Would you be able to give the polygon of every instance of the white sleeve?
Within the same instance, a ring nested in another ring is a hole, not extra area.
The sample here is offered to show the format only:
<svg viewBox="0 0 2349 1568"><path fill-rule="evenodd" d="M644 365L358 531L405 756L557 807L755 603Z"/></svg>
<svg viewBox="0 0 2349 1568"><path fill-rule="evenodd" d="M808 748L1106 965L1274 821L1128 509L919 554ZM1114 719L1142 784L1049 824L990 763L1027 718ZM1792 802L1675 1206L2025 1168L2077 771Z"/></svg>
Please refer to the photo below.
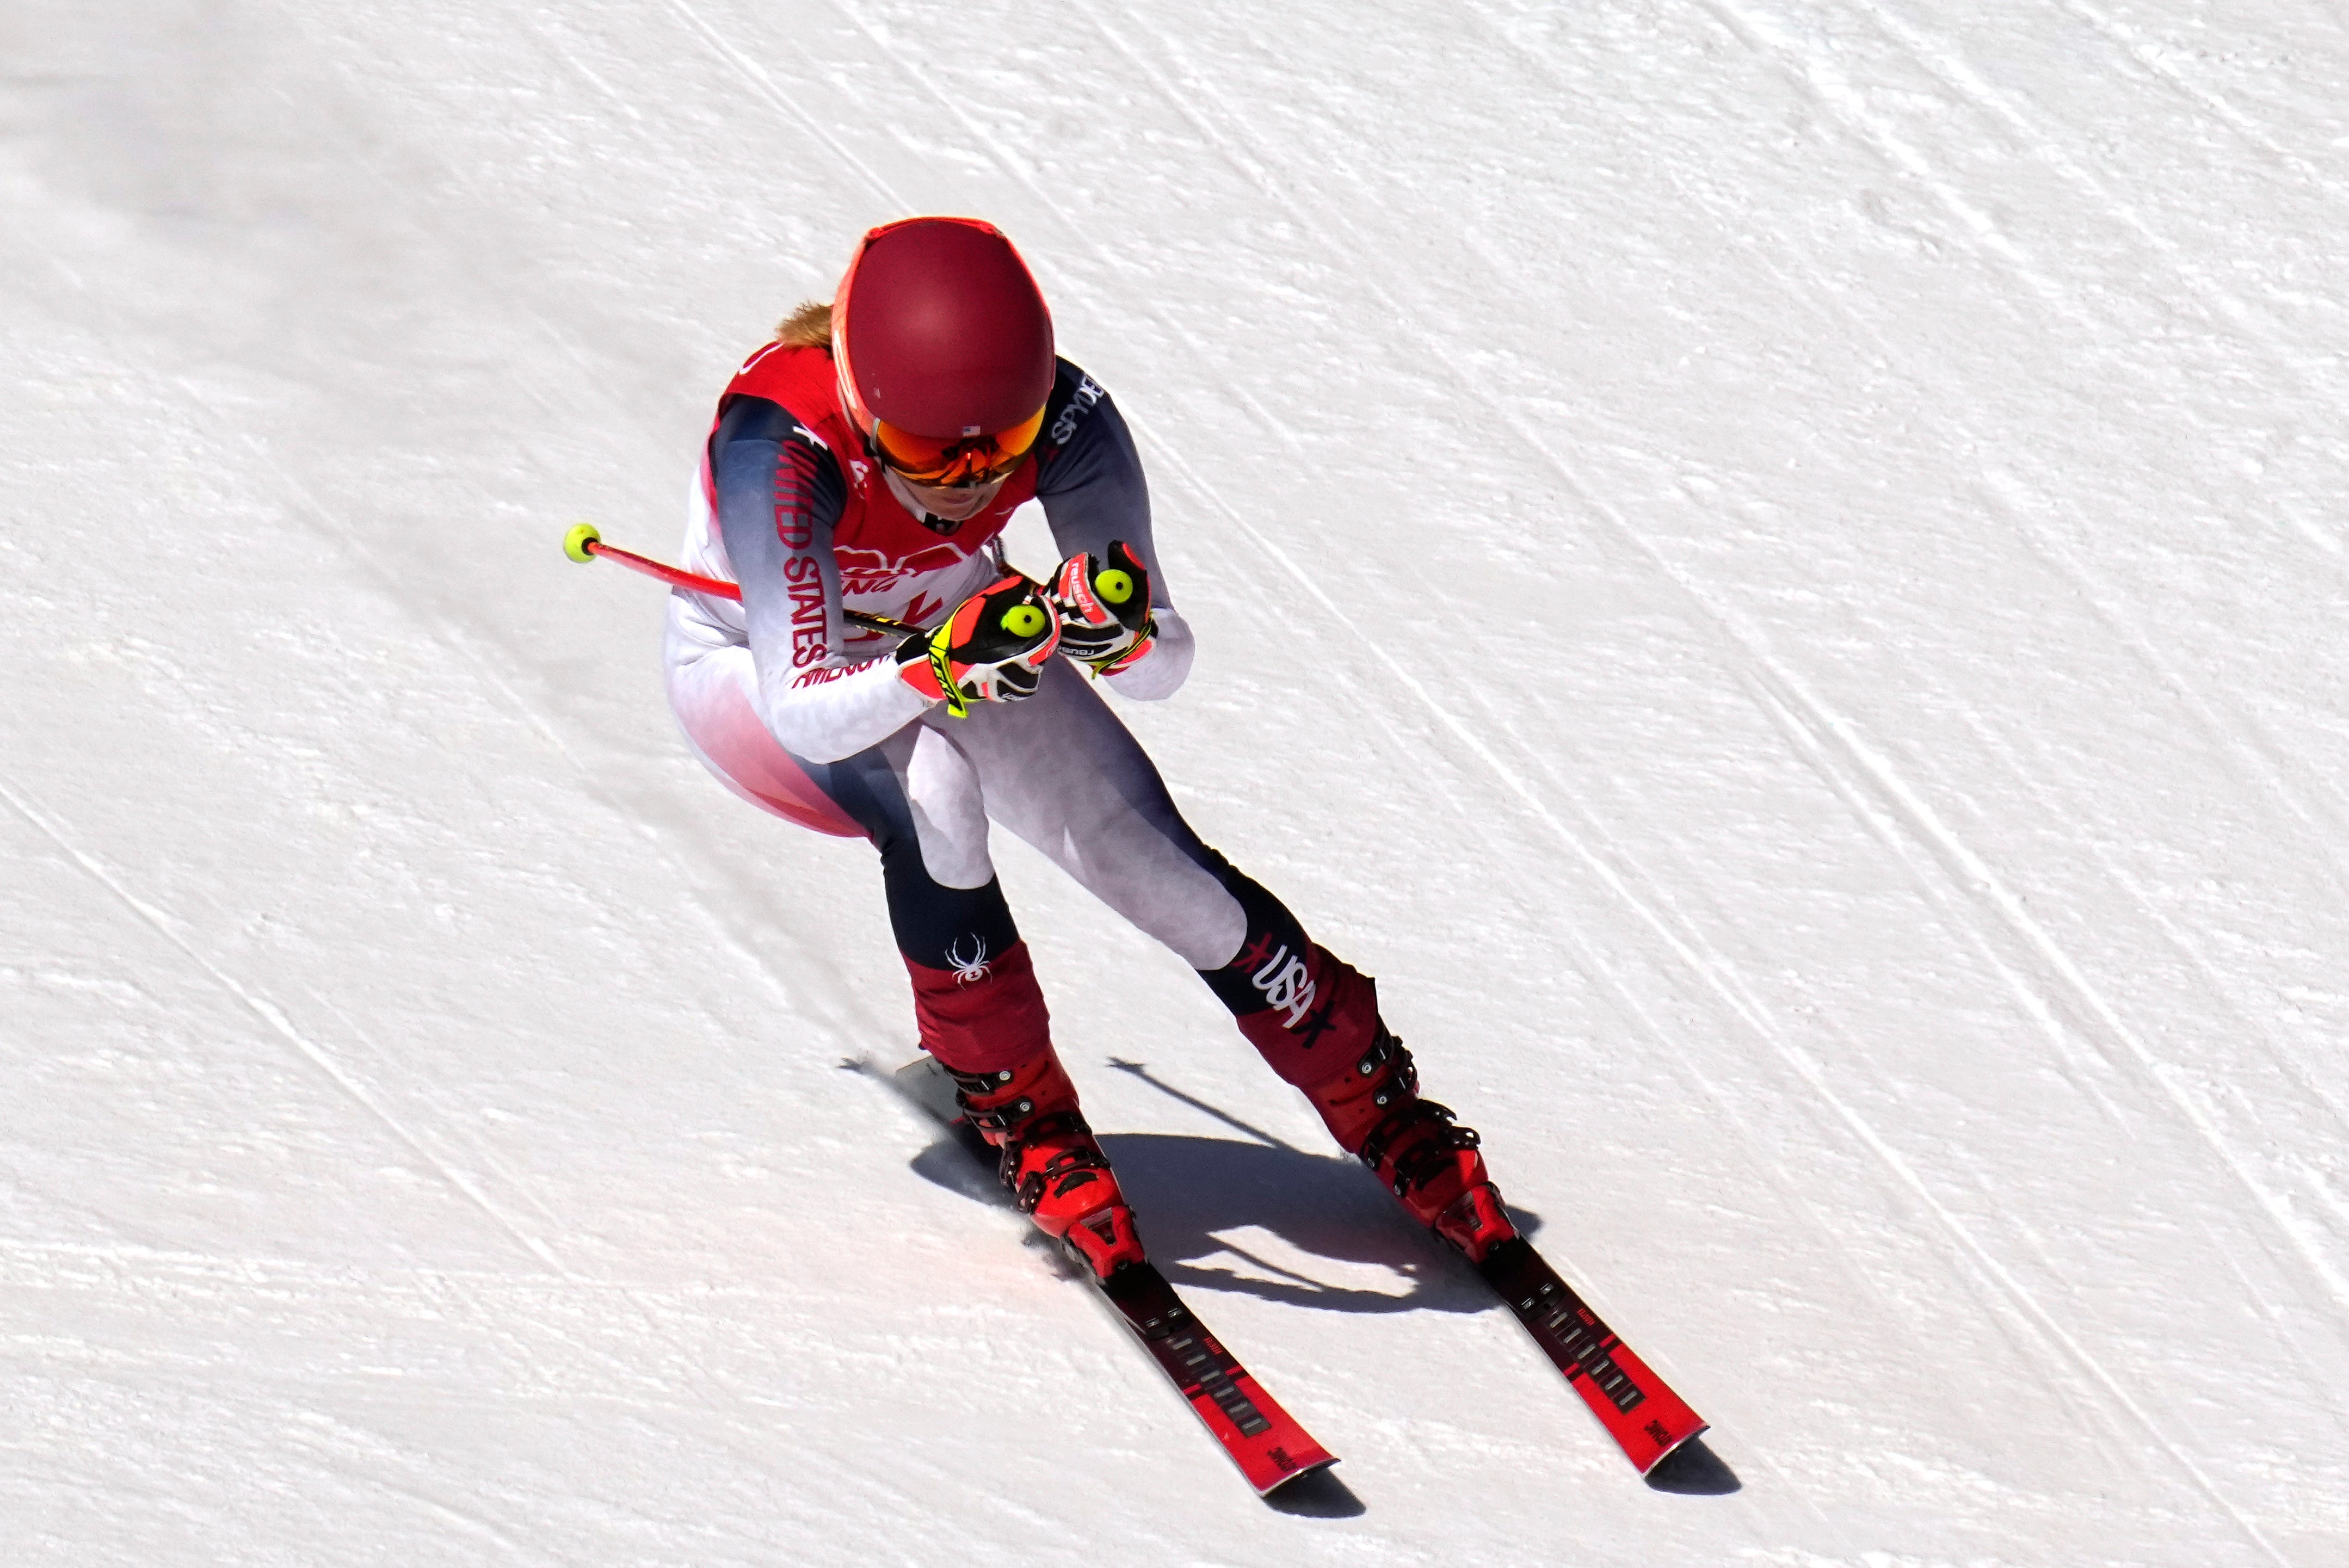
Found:
<svg viewBox="0 0 2349 1568"><path fill-rule="evenodd" d="M901 679L894 658L885 657L849 668L809 671L788 684L761 679L758 686L760 716L781 746L794 755L820 764L840 760L877 744L922 715L934 702Z"/></svg>
<svg viewBox="0 0 2349 1568"><path fill-rule="evenodd" d="M1195 645L1194 634L1180 614L1168 605L1155 610L1156 634L1152 649L1134 663L1102 679L1123 697L1149 701L1162 700L1173 695L1185 682L1192 665Z"/></svg>
<svg viewBox="0 0 2349 1568"><path fill-rule="evenodd" d="M833 762L876 744L920 716L932 701L896 677L895 660L885 657L853 664L838 663L842 632L828 523L810 517L799 556L775 559L781 546L772 527L745 531L756 558L753 580L743 583L744 601L730 601L679 589L672 592L669 619L675 658L740 646L750 655L750 696L760 720L786 750L811 762ZM723 580L744 581L718 515L709 503L705 467L690 487L685 557L689 569ZM820 662L799 662L799 638L812 634L823 655ZM804 625L820 585L822 621ZM751 614L751 599L765 600L763 617ZM753 650L763 641L765 657Z"/></svg>
<svg viewBox="0 0 2349 1568"><path fill-rule="evenodd" d="M742 633L712 612L738 607L680 589L670 595L663 655L670 666L673 701L680 670L713 660L723 665L759 720L781 747L806 761L826 763L841 759L878 743L918 717L933 702L898 678L894 659L885 657L853 665L802 672L799 683L768 684Z"/></svg>

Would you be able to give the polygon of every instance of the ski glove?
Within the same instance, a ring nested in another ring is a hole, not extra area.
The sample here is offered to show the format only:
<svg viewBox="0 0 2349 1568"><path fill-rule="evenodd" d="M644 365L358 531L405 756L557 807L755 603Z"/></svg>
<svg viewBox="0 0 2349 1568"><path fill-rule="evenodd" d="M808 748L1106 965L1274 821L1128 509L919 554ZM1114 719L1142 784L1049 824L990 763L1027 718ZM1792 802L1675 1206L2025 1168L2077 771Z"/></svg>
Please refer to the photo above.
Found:
<svg viewBox="0 0 2349 1568"><path fill-rule="evenodd" d="M1060 652L1105 676L1124 669L1144 656L1152 648L1157 627L1151 609L1149 570L1122 541L1110 542L1106 562L1089 553L1068 558L1057 572L1051 596L1060 620Z"/></svg>
<svg viewBox="0 0 2349 1568"><path fill-rule="evenodd" d="M1012 572L961 603L937 629L908 637L896 652L899 678L927 697L945 700L953 717L965 717L972 701L1014 701L1035 693L1042 670L1061 645L1060 622L1041 586Z"/></svg>

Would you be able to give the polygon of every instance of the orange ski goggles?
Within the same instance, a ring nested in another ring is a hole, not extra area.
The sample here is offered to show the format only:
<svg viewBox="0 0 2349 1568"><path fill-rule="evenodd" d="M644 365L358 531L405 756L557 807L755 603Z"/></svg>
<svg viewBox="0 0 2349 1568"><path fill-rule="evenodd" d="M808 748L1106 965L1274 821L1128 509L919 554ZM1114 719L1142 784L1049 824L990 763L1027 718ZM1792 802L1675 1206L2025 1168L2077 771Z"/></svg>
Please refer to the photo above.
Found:
<svg viewBox="0 0 2349 1568"><path fill-rule="evenodd" d="M909 482L931 487L965 488L992 482L1009 475L1028 455L1041 431L1045 409L1040 407L1033 416L1007 429L985 434L973 429L957 437L936 438L916 435L883 420L874 420L871 438L877 457Z"/></svg>

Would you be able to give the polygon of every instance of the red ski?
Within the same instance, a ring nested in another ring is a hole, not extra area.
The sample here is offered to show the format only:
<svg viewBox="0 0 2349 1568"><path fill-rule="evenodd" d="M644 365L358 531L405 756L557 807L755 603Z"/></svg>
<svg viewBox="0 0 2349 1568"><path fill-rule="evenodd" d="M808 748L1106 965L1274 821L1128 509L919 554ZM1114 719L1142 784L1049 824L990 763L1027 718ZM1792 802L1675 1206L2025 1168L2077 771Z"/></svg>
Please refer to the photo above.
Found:
<svg viewBox="0 0 2349 1568"><path fill-rule="evenodd" d="M1259 1496L1337 1461L1291 1417L1267 1394L1249 1372L1199 1323L1156 1269L1146 1263L1123 1268L1099 1287Z"/></svg>
<svg viewBox="0 0 2349 1568"><path fill-rule="evenodd" d="M1652 1370L1630 1350L1525 1240L1516 1238L1495 1245L1476 1268L1567 1378L1643 1476L1666 1456L1707 1429L1705 1422Z"/></svg>
<svg viewBox="0 0 2349 1568"><path fill-rule="evenodd" d="M1145 1263L1125 1266L1095 1285L1260 1497L1337 1460L1276 1402L1238 1360L1203 1326L1155 1267ZM941 1122L992 1173L997 1162L997 1152L964 1118L955 1100L953 1081L926 1054L895 1071L894 1082L903 1094Z"/></svg>

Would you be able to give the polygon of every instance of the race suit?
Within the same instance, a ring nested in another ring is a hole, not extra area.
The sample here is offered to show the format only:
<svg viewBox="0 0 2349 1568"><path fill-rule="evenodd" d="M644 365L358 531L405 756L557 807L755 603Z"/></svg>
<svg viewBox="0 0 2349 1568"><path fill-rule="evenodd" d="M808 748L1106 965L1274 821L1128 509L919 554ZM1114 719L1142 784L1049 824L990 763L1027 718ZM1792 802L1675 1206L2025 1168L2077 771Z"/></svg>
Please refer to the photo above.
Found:
<svg viewBox="0 0 2349 1568"><path fill-rule="evenodd" d="M895 636L845 623L843 607L935 627L961 599L1003 574L998 537L1019 504L1037 500L1063 557L1124 542L1148 566L1158 634L1151 652L1101 684L1143 700L1170 696L1188 673L1194 641L1173 603L1153 545L1147 488L1129 429L1102 388L1061 359L1037 447L987 508L960 523L928 516L884 471L843 411L828 351L770 344L750 357L725 391L689 496L685 559L690 572L740 583L741 602L679 589L671 597L665 647L670 702L695 752L730 789L780 817L825 831L868 838L879 851L892 930L912 979L921 1044L956 1071L989 1073L1027 1061L1049 1043L1047 1009L988 852L989 821L1005 827L1196 969L1278 1074L1303 1088L1349 1068L1377 1030L1373 983L1311 942L1288 909L1199 839L1176 810L1154 765L1078 666L1055 658L1028 699L975 704L959 720L898 676Z"/></svg>

